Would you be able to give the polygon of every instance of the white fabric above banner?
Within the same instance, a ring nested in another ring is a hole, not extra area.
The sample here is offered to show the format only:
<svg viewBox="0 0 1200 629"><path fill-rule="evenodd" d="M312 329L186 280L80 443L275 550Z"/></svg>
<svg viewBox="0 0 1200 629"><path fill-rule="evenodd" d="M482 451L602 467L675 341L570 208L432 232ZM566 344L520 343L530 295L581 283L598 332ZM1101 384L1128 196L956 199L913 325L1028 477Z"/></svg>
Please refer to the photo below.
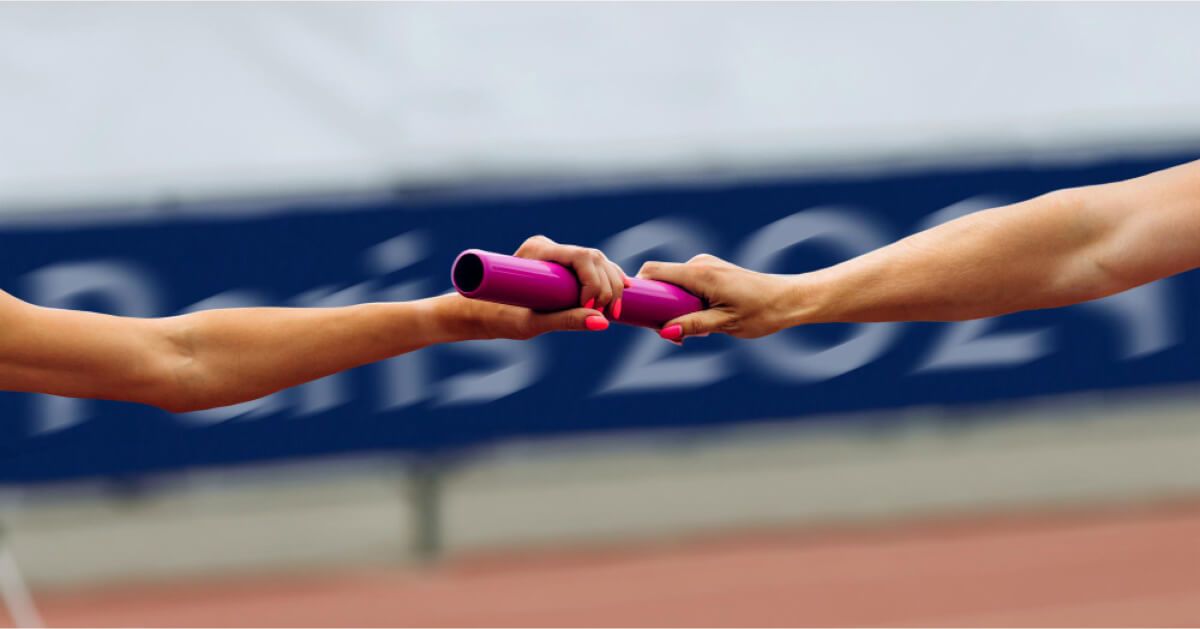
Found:
<svg viewBox="0 0 1200 629"><path fill-rule="evenodd" d="M885 163L967 156L1126 149L1200 140L1200 4L517 4L134 4L0 4L0 209L61 208L283 193L337 192L515 177L616 177L842 164Z"/></svg>

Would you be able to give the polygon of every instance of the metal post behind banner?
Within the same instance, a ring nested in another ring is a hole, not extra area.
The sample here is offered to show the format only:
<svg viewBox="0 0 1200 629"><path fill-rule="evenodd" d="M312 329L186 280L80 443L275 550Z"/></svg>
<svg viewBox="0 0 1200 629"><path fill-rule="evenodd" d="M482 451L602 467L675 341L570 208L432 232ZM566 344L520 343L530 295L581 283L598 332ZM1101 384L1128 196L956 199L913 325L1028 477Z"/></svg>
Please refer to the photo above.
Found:
<svg viewBox="0 0 1200 629"><path fill-rule="evenodd" d="M438 456L419 456L409 462L407 477L413 529L411 548L413 556L419 561L426 564L434 562L440 555L443 547L442 530L442 498L444 478L447 466L445 460Z"/></svg>
<svg viewBox="0 0 1200 629"><path fill-rule="evenodd" d="M10 544L7 530L0 524L0 595L16 627L43 627L44 623L20 570Z"/></svg>

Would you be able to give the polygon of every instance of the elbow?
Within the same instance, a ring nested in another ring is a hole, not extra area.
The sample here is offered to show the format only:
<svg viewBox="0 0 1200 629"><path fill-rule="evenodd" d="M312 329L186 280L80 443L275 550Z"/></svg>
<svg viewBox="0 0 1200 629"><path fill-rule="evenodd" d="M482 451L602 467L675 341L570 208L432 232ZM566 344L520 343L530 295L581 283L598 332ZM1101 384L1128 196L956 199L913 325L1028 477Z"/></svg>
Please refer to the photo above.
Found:
<svg viewBox="0 0 1200 629"><path fill-rule="evenodd" d="M249 398L239 391L226 390L204 375L205 369L204 365L190 357L174 355L158 372L157 382L145 402L169 413L180 414L212 409L245 401Z"/></svg>
<svg viewBox="0 0 1200 629"><path fill-rule="evenodd" d="M147 400L148 404L167 412L176 414L189 413L215 407L212 405L206 405L199 403L182 392L166 392L166 393L153 399Z"/></svg>
<svg viewBox="0 0 1200 629"><path fill-rule="evenodd" d="M248 400L234 399L205 399L190 395L185 390L166 394L148 402L152 406L173 414L182 414L201 411L233 405Z"/></svg>
<svg viewBox="0 0 1200 629"><path fill-rule="evenodd" d="M198 388L187 374L182 372L179 366L168 364L155 370L156 374L153 379L153 384L149 387L146 395L140 401L170 413L186 413L213 408L216 404L206 404L202 396L198 394Z"/></svg>
<svg viewBox="0 0 1200 629"><path fill-rule="evenodd" d="M1058 271L1055 275L1057 288L1068 296L1070 303L1106 297L1142 283L1131 263L1130 256L1124 242L1133 223L1125 217L1122 221L1107 218L1096 210L1089 187L1059 190L1048 194L1044 197L1058 215L1064 217L1062 227L1074 236L1063 249Z"/></svg>
<svg viewBox="0 0 1200 629"><path fill-rule="evenodd" d="M149 362L150 384L139 401L173 414L189 413L227 406L251 400L271 392L236 386L236 380L220 377L214 366L199 357L186 327L175 325L168 319L164 319L165 331L158 336L163 340L156 345L157 349Z"/></svg>
<svg viewBox="0 0 1200 629"><path fill-rule="evenodd" d="M203 364L197 358L187 329L178 325L171 319L155 320L156 330L154 348L146 362L145 372L149 374L147 386L141 402L171 413L187 413L215 407L221 405L207 401Z"/></svg>
<svg viewBox="0 0 1200 629"><path fill-rule="evenodd" d="M205 392L205 388L197 382L192 374L182 373L177 369L168 369L159 376L157 385L142 402L167 412L177 414L195 412L228 405L238 401L220 398L221 396Z"/></svg>
<svg viewBox="0 0 1200 629"><path fill-rule="evenodd" d="M1123 254L1113 251L1115 245L1108 243L1098 243L1082 260L1088 265L1089 281L1085 282L1085 292L1083 298L1087 300L1103 298L1135 287L1154 278L1143 278L1132 272L1121 260Z"/></svg>
<svg viewBox="0 0 1200 629"><path fill-rule="evenodd" d="M158 401L150 402L150 405L169 413L178 414L188 413L205 409L192 407L194 406L190 404L169 400Z"/></svg>

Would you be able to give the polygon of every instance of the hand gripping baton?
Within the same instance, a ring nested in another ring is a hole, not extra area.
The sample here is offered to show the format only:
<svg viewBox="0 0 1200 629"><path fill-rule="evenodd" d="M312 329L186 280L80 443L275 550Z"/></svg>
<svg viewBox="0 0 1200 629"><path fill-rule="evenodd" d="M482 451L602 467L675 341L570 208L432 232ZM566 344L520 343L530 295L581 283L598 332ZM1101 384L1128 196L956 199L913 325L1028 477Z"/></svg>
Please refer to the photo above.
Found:
<svg viewBox="0 0 1200 629"><path fill-rule="evenodd" d="M452 266L452 282L457 291L465 297L524 307L539 311L554 311L580 307L581 285L571 270L557 263L522 258L470 248L459 255ZM705 308L701 299L675 285L658 281L630 278L631 285L623 290L621 316L616 321L625 324L656 328L675 318Z"/></svg>

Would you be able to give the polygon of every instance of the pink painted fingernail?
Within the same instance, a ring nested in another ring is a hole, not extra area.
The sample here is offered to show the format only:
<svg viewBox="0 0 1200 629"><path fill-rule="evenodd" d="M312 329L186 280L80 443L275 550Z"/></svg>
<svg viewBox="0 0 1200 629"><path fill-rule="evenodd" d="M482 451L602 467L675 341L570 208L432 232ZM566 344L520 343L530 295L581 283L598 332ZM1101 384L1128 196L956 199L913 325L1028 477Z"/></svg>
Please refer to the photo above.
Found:
<svg viewBox="0 0 1200 629"><path fill-rule="evenodd" d="M583 307L589 309L593 308L595 301L595 297L591 298L583 304Z"/></svg>
<svg viewBox="0 0 1200 629"><path fill-rule="evenodd" d="M617 298L612 304L611 309L612 315L614 319L619 319L621 314L622 301L621 298Z"/></svg>
<svg viewBox="0 0 1200 629"><path fill-rule="evenodd" d="M660 337L670 341L676 342L681 340L682 336L682 326L679 324L674 324L661 329L659 332Z"/></svg>
<svg viewBox="0 0 1200 629"><path fill-rule="evenodd" d="M593 331L603 331L609 327L609 323L607 319L600 315L591 315L585 318L585 325L588 330Z"/></svg>

